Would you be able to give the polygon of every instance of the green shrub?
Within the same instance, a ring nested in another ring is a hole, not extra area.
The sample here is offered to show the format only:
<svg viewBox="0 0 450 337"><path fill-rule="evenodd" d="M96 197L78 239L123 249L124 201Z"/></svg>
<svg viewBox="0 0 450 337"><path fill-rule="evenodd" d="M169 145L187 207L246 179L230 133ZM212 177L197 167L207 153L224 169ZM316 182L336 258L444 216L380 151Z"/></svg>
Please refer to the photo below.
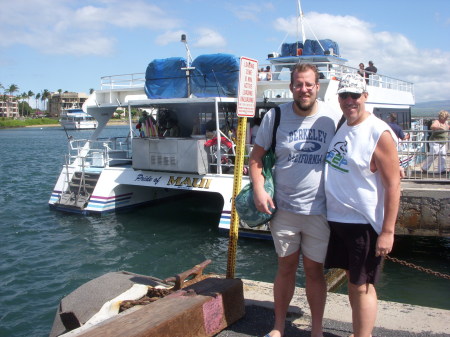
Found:
<svg viewBox="0 0 450 337"><path fill-rule="evenodd" d="M59 124L58 120L50 118L38 118L21 120L17 120L9 118L2 117L1 119L0 117L0 128L8 128L21 127L37 125L55 125Z"/></svg>

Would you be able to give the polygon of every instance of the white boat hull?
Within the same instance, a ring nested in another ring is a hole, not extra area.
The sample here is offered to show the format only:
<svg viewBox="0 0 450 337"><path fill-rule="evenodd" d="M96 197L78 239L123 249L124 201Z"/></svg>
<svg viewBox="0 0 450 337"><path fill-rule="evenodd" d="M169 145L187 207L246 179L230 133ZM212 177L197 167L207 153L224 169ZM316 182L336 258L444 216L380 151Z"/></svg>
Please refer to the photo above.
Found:
<svg viewBox="0 0 450 337"><path fill-rule="evenodd" d="M65 129L68 130L75 130L92 129L96 129L98 124L96 121L84 121L80 122L60 122L61 126Z"/></svg>
<svg viewBox="0 0 450 337"><path fill-rule="evenodd" d="M50 207L57 210L83 214L101 214L144 206L174 198L188 197L191 191L214 193L221 196L223 203L218 226L219 230L228 231L231 223L231 206L233 183L233 175L217 174L197 175L184 173L162 172L136 170L130 167L125 168L111 167L102 169L100 173L98 170L87 170L101 174L86 206L81 208L73 204L68 205L60 202L67 185L67 177L72 178L74 167L69 166L68 171L65 166L61 172L49 201ZM258 238L271 238L266 224L253 229L241 223L240 225L242 236ZM249 182L248 176L243 176L242 187Z"/></svg>

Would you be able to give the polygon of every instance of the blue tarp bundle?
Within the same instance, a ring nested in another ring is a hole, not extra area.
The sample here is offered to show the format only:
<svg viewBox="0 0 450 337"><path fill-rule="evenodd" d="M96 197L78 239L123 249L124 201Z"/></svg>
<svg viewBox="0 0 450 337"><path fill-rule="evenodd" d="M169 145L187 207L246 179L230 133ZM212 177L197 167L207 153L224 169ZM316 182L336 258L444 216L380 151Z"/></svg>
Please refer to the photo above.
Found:
<svg viewBox="0 0 450 337"><path fill-rule="evenodd" d="M303 43L301 42L298 42L294 43L283 43L281 49L281 55L282 57L289 56L297 56L297 49L302 48L303 48Z"/></svg>
<svg viewBox="0 0 450 337"><path fill-rule="evenodd" d="M337 43L329 39L325 39L317 41L318 40L311 40L307 39L305 42L303 49L303 55L324 55L324 53L329 51L330 47L331 48L333 49L333 54L339 56L339 48Z"/></svg>
<svg viewBox="0 0 450 337"><path fill-rule="evenodd" d="M185 70L181 70L181 68L185 68L187 64L185 59L180 57L172 57L174 58L160 59L154 59L148 66L146 72L145 92L146 92L148 98L157 99L187 97L187 84Z"/></svg>
<svg viewBox="0 0 450 337"><path fill-rule="evenodd" d="M237 97L238 91L239 76L240 58L229 54L211 54L207 55L201 55L196 58L190 66L196 69L190 73L190 81L191 93L197 97ZM145 89L148 98L154 99L169 98L184 98L188 96L188 92L186 76L186 71L180 69L186 67L186 59L176 57L175 58L157 59L151 62L147 67Z"/></svg>
<svg viewBox="0 0 450 337"><path fill-rule="evenodd" d="M200 55L193 61L192 65L195 69L192 74L191 81L191 93L197 97L236 97L238 93L240 58L230 54L220 54L214 54Z"/></svg>
<svg viewBox="0 0 450 337"><path fill-rule="evenodd" d="M281 57L297 56L297 49L302 48L302 55L324 55L331 47L333 50L333 54L339 56L339 48L337 43L329 39L318 40L320 41L315 40L307 39L304 44L300 42L292 43L283 43L281 47Z"/></svg>
<svg viewBox="0 0 450 337"><path fill-rule="evenodd" d="M332 54L340 56L338 44L334 41L329 39L324 39L319 41L326 53L327 52L331 49L329 48L333 49ZM320 52L321 56L324 52L318 43L316 44L314 51L317 54L319 54Z"/></svg>
<svg viewBox="0 0 450 337"><path fill-rule="evenodd" d="M314 40L311 40L307 39L304 44L303 51L303 55L314 55L313 49L314 50L313 44Z"/></svg>

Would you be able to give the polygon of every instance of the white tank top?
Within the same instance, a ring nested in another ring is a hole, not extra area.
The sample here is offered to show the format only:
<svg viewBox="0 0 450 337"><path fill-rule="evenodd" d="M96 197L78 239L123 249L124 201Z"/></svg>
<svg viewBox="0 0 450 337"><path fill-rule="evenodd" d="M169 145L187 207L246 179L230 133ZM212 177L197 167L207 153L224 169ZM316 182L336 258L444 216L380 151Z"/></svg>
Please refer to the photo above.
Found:
<svg viewBox="0 0 450 337"><path fill-rule="evenodd" d="M371 172L370 167L371 159L381 134L386 131L390 132L395 141L396 137L389 125L370 113L370 116L360 124L353 126L349 126L345 123L340 128L331 142L326 158L325 175L325 186L327 210L327 220L346 223L370 223L377 233L381 233L384 215L384 190L379 171Z"/></svg>

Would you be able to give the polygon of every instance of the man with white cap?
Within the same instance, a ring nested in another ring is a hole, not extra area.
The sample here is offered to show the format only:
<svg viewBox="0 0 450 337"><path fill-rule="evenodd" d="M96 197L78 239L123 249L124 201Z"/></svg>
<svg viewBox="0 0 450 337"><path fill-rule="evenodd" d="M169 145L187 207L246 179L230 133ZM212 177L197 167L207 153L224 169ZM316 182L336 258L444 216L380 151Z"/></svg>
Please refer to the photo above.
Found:
<svg viewBox="0 0 450 337"><path fill-rule="evenodd" d="M400 199L400 181L398 157L396 147L396 137L389 125L366 110L365 106L368 96L365 80L357 74L348 74L341 79L338 89L339 102L347 122L339 129L331 142L326 158L325 171L325 185L327 216L331 232L325 264L325 268L339 268L347 270L349 299L351 305L354 337L370 337L375 323L377 310L377 297L374 285L379 279L382 259L391 251L393 246L395 225Z"/></svg>

